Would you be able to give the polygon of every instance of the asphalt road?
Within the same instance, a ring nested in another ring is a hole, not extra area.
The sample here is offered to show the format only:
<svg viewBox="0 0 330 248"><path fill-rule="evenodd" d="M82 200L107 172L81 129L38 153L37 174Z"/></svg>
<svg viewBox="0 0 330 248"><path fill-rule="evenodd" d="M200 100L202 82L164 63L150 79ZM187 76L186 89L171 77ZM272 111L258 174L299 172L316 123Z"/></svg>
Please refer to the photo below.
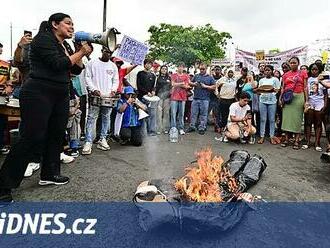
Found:
<svg viewBox="0 0 330 248"><path fill-rule="evenodd" d="M320 154L312 149L305 151L301 150L295 151L290 147L284 148L272 145L267 141L262 145L242 145L231 143L226 144L214 140L215 134L209 131L203 136L196 133L181 136L179 143L175 144L168 142L168 136L146 137L143 147L121 146L117 144L111 144L111 150L104 152L94 148L91 156L80 156L74 163L62 166L62 174L69 176L71 180L69 184L64 186L48 186L44 187L38 186L39 172L30 178L24 179L20 187L12 192L16 201L131 201L133 195L138 184L142 181L161 178L178 177L184 175L184 169L194 158L194 152L202 148L211 146L215 154L223 156L226 161L231 151L239 149L247 150L252 154L259 154L264 158L268 166L261 180L249 192L260 195L268 201L330 201L330 164L322 164L319 159Z"/></svg>

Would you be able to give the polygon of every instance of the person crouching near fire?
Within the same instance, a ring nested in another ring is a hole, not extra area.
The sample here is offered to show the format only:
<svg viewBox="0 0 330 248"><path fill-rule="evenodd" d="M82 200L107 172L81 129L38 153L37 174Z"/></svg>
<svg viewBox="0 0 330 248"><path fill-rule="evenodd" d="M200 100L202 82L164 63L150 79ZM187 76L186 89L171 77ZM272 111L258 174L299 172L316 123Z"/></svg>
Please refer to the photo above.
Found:
<svg viewBox="0 0 330 248"><path fill-rule="evenodd" d="M254 144L254 135L256 132L256 128L252 124L252 118L250 106L248 104L250 100L249 94L243 91L239 97L239 101L231 104L229 114L227 127L227 131L225 133L224 142L228 142L228 140L240 140L241 143L249 142L249 144Z"/></svg>
<svg viewBox="0 0 330 248"><path fill-rule="evenodd" d="M122 120L122 124L120 132L120 137L122 141L122 144L129 144L135 146L141 146L143 137L142 132L142 126L141 128L142 123L139 119L139 114L138 107L136 103L136 94L132 86L126 86L124 89L124 93L121 98L118 102L117 111L123 114Z"/></svg>

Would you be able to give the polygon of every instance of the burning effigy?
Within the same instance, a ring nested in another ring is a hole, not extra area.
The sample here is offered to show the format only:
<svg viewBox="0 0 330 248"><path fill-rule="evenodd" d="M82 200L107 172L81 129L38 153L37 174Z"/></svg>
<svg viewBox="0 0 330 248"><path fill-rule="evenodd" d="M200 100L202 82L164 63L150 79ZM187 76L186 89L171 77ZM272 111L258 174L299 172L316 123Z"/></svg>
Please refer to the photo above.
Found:
<svg viewBox="0 0 330 248"><path fill-rule="evenodd" d="M232 228L241 219L248 208L246 204L253 202L259 198L245 192L252 186L258 182L267 165L261 156L257 155L252 156L246 151L234 151L230 154L230 158L225 162L222 156L214 155L210 147L196 152L196 161L192 162L185 170L185 174L180 178L162 179L146 181L139 185L135 195L134 200L140 211L140 225L145 230L149 230L164 223L180 225L181 230L185 223L189 223L188 229L197 230L208 230L208 229L225 231ZM162 204L150 205L144 203L154 203L156 202Z"/></svg>

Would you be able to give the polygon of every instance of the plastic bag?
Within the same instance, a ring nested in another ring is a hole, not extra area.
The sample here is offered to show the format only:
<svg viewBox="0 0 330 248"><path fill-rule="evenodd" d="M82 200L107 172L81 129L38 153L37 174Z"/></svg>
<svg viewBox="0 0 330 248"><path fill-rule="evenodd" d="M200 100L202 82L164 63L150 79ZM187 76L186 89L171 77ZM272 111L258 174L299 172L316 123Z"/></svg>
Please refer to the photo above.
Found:
<svg viewBox="0 0 330 248"><path fill-rule="evenodd" d="M241 150L239 151L234 151L230 154L230 158L224 165L229 171L232 176L236 176L239 172L243 170L246 164L249 160L250 159L250 155L247 151Z"/></svg>

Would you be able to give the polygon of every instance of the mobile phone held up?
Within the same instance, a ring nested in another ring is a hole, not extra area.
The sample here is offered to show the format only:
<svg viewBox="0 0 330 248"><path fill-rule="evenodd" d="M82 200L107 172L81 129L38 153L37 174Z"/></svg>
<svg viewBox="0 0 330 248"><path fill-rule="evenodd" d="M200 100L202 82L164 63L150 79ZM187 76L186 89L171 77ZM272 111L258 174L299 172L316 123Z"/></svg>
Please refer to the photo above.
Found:
<svg viewBox="0 0 330 248"><path fill-rule="evenodd" d="M24 30L24 36L26 36L27 35L32 37L32 31Z"/></svg>

